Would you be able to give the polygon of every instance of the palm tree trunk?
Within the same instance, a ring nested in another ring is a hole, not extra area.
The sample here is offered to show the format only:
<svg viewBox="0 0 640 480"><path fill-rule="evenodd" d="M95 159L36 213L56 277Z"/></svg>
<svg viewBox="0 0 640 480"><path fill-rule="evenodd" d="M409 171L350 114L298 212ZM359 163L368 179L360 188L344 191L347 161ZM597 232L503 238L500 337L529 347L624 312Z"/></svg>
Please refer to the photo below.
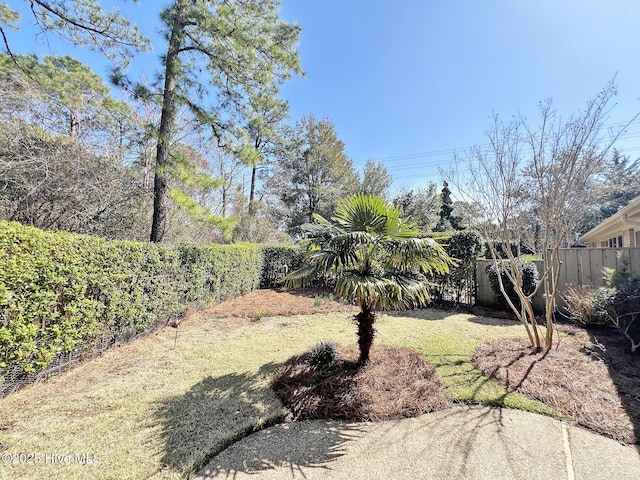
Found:
<svg viewBox="0 0 640 480"><path fill-rule="evenodd" d="M361 312L356 317L358 328L358 343L360 351L360 356L358 362L358 366L364 366L369 360L369 355L375 333L373 326L375 321L375 315L372 311L371 308L365 305L361 304Z"/></svg>

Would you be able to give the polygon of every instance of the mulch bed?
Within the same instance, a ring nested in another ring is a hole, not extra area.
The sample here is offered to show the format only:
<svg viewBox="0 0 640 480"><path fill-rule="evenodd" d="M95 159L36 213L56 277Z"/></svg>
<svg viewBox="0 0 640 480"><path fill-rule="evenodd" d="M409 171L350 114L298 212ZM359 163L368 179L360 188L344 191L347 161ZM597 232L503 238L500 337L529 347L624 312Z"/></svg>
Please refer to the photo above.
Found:
<svg viewBox="0 0 640 480"><path fill-rule="evenodd" d="M279 289L266 289L262 290L256 290L239 297L205 308L200 312L209 316L222 317L249 317L257 315L265 317L273 316L304 315L333 312L355 312L355 307L333 300L333 294L329 291L314 289L293 289L289 290Z"/></svg>
<svg viewBox="0 0 640 480"><path fill-rule="evenodd" d="M410 349L374 345L371 351L370 362L362 369L357 368L358 351L356 347L345 348L339 352L339 358L330 366L319 370L309 365L309 352L291 358L276 372L272 380L272 388L290 410L293 419L340 419L350 421L377 421L405 417L411 417L446 408L450 404L443 390L442 383L434 368L418 353Z"/></svg>
<svg viewBox="0 0 640 480"><path fill-rule="evenodd" d="M568 416L579 425L627 444L640 443L640 372L638 368L640 357L626 352L622 339L616 339L615 333L606 329L596 332L589 332L573 327L561 326L561 330L572 337L558 342L547 352L535 352L528 345L528 341L521 339L501 339L479 346L472 356L472 364L486 375L511 388L545 403ZM609 345L603 343L603 338Z"/></svg>

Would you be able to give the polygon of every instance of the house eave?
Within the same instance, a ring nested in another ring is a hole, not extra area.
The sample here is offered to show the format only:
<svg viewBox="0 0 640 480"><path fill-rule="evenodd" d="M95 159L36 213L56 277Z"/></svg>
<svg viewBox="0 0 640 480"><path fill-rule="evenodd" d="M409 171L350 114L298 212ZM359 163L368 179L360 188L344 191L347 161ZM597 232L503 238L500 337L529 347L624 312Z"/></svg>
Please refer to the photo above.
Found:
<svg viewBox="0 0 640 480"><path fill-rule="evenodd" d="M636 197L627 206L606 219L581 237L579 242L586 243L597 241L603 237L614 235L626 227L631 228L640 228L640 197Z"/></svg>

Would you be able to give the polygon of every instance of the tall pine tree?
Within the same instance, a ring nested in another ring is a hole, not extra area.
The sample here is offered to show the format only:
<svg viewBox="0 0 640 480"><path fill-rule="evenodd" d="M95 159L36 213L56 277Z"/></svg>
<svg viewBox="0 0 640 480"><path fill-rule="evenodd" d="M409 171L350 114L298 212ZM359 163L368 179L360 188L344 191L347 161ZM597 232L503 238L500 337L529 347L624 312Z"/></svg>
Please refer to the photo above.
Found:
<svg viewBox="0 0 640 480"><path fill-rule="evenodd" d="M268 91L276 96L280 84L294 73L301 73L298 54L294 47L298 39L299 27L285 22L278 17L279 2L275 0L175 0L160 14L165 26L168 46L164 61L164 80L161 118L158 133L154 187L154 208L151 241L161 242L165 230L167 207L167 183L170 164L170 146L174 133L177 106L183 105L189 108L196 118L210 127L215 138L222 143L228 142L228 136L244 119L240 118L251 100Z"/></svg>
<svg viewBox="0 0 640 480"><path fill-rule="evenodd" d="M36 24L41 30L43 34L52 33L67 42L76 45L87 46L102 53L114 62L125 66L137 51L148 51L151 41L140 33L136 26L121 15L117 8L110 12L105 12L99 3L93 0L24 0L28 5ZM11 47L9 30L19 30L20 14L4 3L0 3L0 44L5 53L14 56Z"/></svg>

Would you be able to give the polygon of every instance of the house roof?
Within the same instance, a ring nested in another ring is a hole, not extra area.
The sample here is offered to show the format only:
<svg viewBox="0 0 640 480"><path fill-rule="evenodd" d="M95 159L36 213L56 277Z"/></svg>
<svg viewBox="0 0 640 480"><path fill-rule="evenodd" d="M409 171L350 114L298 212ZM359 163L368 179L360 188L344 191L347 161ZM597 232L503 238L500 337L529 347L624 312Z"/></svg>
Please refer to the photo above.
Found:
<svg viewBox="0 0 640 480"><path fill-rule="evenodd" d="M640 196L634 199L625 207L604 220L599 224L581 237L580 241L584 243L591 242L596 242L601 240L605 237L619 235L621 231L629 228L640 229Z"/></svg>

